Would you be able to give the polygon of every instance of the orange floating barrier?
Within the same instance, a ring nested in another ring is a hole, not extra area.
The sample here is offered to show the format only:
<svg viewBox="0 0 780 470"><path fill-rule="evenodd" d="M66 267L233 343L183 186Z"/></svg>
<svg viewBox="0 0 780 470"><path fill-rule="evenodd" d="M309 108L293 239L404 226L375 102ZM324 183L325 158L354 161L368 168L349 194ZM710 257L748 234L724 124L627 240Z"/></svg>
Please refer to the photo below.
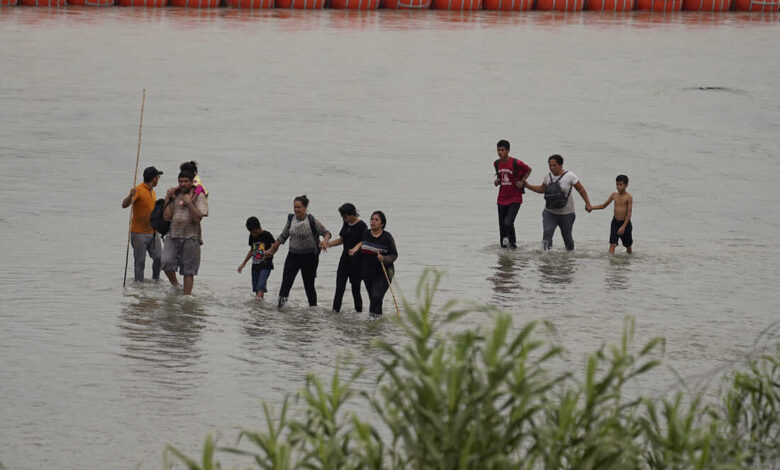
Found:
<svg viewBox="0 0 780 470"><path fill-rule="evenodd" d="M432 0L431 8L439 10L478 10L482 9L482 0Z"/></svg>
<svg viewBox="0 0 780 470"><path fill-rule="evenodd" d="M741 11L762 12L777 12L780 8L780 1L776 0L767 0L763 1L749 0L735 0L734 5L736 9Z"/></svg>
<svg viewBox="0 0 780 470"><path fill-rule="evenodd" d="M583 11L585 0L537 0L536 9L546 11Z"/></svg>
<svg viewBox="0 0 780 470"><path fill-rule="evenodd" d="M169 0L168 4L173 7L196 8L219 8L221 0Z"/></svg>
<svg viewBox="0 0 780 470"><path fill-rule="evenodd" d="M87 6L113 6L116 2L113 0L68 0L68 5Z"/></svg>
<svg viewBox="0 0 780 470"><path fill-rule="evenodd" d="M587 0L586 9L590 11L630 11L634 10L635 4L635 0Z"/></svg>
<svg viewBox="0 0 780 470"><path fill-rule="evenodd" d="M20 0L19 3L26 6L34 6L55 7L64 6L67 4L66 0Z"/></svg>
<svg viewBox="0 0 780 470"><path fill-rule="evenodd" d="M325 6L325 0L275 0L275 8L296 9L323 9Z"/></svg>
<svg viewBox="0 0 780 470"><path fill-rule="evenodd" d="M227 0L227 6L232 8L255 9L263 9L274 8L274 0Z"/></svg>
<svg viewBox="0 0 780 470"><path fill-rule="evenodd" d="M166 7L168 4L168 0L116 0L116 4L120 6L129 7L150 7L155 8Z"/></svg>
<svg viewBox="0 0 780 470"><path fill-rule="evenodd" d="M504 11L528 11L533 9L533 0L483 0L483 8L487 10Z"/></svg>
<svg viewBox="0 0 780 470"><path fill-rule="evenodd" d="M730 10L732 4L732 0L683 0L683 5L682 9L688 11L726 11Z"/></svg>
<svg viewBox="0 0 780 470"><path fill-rule="evenodd" d="M17 4L17 0L0 0L0 6L14 6Z"/></svg>
<svg viewBox="0 0 780 470"><path fill-rule="evenodd" d="M635 5L636 10L652 11L657 12L664 12L681 11L683 0L636 0Z"/></svg>
<svg viewBox="0 0 780 470"><path fill-rule="evenodd" d="M432 0L383 0L382 5L383 9L429 9L431 6Z"/></svg>
<svg viewBox="0 0 780 470"><path fill-rule="evenodd" d="M378 8L381 0L330 0L328 4L328 8L341 9L364 10L373 10Z"/></svg>

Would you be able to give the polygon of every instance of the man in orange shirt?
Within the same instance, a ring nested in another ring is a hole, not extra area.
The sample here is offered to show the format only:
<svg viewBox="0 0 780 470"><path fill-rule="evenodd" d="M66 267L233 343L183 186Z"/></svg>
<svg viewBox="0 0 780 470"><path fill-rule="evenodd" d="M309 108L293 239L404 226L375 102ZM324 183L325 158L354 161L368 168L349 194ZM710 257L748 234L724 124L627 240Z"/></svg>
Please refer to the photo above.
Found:
<svg viewBox="0 0 780 470"><path fill-rule="evenodd" d="M144 182L131 189L129 194L122 202L122 208L126 208L132 205L131 236L131 242L134 254L134 276L136 282L144 282L145 259L147 251L153 261L152 270L153 280L160 280L162 246L160 237L153 229L150 222L150 216L156 202L156 195L153 189L159 182L159 178L163 173L152 166L145 169L143 173Z"/></svg>

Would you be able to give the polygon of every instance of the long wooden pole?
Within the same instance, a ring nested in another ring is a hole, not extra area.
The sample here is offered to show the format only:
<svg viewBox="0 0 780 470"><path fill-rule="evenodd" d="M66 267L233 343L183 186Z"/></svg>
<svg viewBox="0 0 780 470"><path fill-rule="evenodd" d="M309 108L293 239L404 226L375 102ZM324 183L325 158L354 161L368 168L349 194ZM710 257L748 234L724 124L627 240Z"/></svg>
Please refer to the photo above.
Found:
<svg viewBox="0 0 780 470"><path fill-rule="evenodd" d="M142 102L140 117L139 130L137 153L133 183L132 187L134 188L137 183L137 175L140 157L141 142L145 99L145 89L143 89ZM124 274L123 287L126 287L127 272L129 257L129 250L131 233L133 210L133 205L131 201L130 219L129 217L128 229L126 253L126 258Z"/></svg>
<svg viewBox="0 0 780 470"><path fill-rule="evenodd" d="M398 316L400 317L400 310L398 306L396 298L387 272L383 262L381 260L380 263L386 279L394 301Z"/></svg>

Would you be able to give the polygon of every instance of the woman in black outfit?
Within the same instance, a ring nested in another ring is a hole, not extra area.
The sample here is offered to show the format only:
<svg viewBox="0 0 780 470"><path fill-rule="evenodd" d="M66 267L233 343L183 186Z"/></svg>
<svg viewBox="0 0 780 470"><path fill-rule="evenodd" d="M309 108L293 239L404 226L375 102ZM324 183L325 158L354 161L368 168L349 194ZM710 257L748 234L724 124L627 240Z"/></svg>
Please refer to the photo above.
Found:
<svg viewBox="0 0 780 470"><path fill-rule="evenodd" d="M350 250L362 241L364 233L369 229L359 216L354 205L350 203L344 203L338 210L344 222L337 238L329 243L329 247L343 245L343 250L337 270L336 289L333 304L333 312L340 312L343 296L345 292L347 280L350 282L355 310L362 313L362 299L360 290L361 278L361 261L359 253L350 254Z"/></svg>
<svg viewBox="0 0 780 470"><path fill-rule="evenodd" d="M288 254L285 260L278 304L280 308L286 304L292 286L299 270L301 273L308 301L310 306L317 306L317 294L315 288L315 281L320 249L326 252L331 235L322 223L306 212L310 200L305 195L294 198L294 214L289 214L287 222L282 232L269 250L271 257L289 237L290 243ZM320 236L324 238L322 242L318 241Z"/></svg>
<svg viewBox="0 0 780 470"><path fill-rule="evenodd" d="M362 242L349 251L352 256L359 251L361 252L362 277L367 289L370 301L369 318L376 319L382 315L382 304L384 296L389 287L388 280L392 281L394 273L394 263L398 256L394 239L391 234L385 231L386 218L383 212L375 210L370 219L370 230L364 234Z"/></svg>

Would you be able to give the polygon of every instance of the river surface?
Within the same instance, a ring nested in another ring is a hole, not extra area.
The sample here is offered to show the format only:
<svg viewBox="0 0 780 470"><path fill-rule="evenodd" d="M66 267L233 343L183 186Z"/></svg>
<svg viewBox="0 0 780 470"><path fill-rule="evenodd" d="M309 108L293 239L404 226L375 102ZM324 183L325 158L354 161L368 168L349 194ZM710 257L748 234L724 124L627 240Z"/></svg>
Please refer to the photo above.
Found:
<svg viewBox="0 0 780 470"><path fill-rule="evenodd" d="M341 227L337 206L353 201L366 220L374 209L383 209L400 252L394 286L411 300L419 276L428 266L446 270L437 306L454 297L490 304L513 313L516 328L534 318L550 321L572 367L582 370L586 353L619 338L625 316L636 318L636 343L664 335L666 368L644 378L637 385L650 394L703 384L754 350L759 335L780 318L777 179L780 174L780 19L777 14L616 14L288 11L97 9L0 8L0 460L10 469L158 468L166 443L193 454L212 430L232 444L241 427L262 428L261 399L274 403L303 386L307 371L329 375L340 356L368 368L361 386L369 387L378 370L372 338L404 339L391 321L369 322L355 312L348 294L342 314L329 313L339 249L322 256L317 284L321 306L308 309L299 279L286 312L274 309L286 247L281 248L266 303L253 301L248 272L235 273L247 250L246 218L255 215L272 234L280 233L295 195L308 194L311 212L335 232ZM191 299L172 293L165 283L122 286L129 212L119 207L133 182L142 89L147 89L140 168L153 165L164 171L157 194L174 184L179 163L194 158L210 194L200 273ZM511 153L533 167L532 182L542 181L548 154L562 153L566 168L579 176L595 205L610 196L618 173L628 174L634 199L634 256L607 254L611 208L587 214L577 197L576 251L566 254L557 233L553 252L540 252L542 197L530 192L517 219L518 251L499 249L492 167L497 139L511 140ZM472 314L453 328L490 324L486 314ZM385 316L395 309L388 293Z"/></svg>

